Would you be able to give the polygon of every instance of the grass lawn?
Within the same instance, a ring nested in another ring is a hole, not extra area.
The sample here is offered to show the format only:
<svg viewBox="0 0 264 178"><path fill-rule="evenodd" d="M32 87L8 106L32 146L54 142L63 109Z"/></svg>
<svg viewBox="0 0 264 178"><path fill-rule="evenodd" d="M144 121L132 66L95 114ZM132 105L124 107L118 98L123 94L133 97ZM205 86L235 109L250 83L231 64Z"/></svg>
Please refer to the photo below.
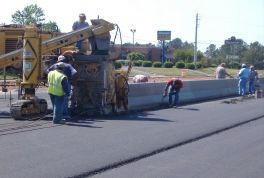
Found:
<svg viewBox="0 0 264 178"><path fill-rule="evenodd" d="M173 67L175 68L163 68L145 67L133 67L131 72L130 75L130 76L134 76L138 74L148 75L153 76L181 76L183 70L187 72L187 76L192 77L208 77L208 74L201 71L200 70L196 71L190 70L180 69ZM211 73L213 73L212 71Z"/></svg>
<svg viewBox="0 0 264 178"><path fill-rule="evenodd" d="M214 68L202 68L204 69L199 69L199 70L209 74L212 75L214 75L214 73L216 69ZM226 69L227 73L228 73L233 76L236 77L238 74L239 70L237 69L230 69L228 68ZM260 77L263 77L264 75L264 70L257 70L259 74Z"/></svg>
<svg viewBox="0 0 264 178"><path fill-rule="evenodd" d="M179 69L175 68L161 68L145 67L133 67L132 70L131 75L133 76L139 74L144 74L144 73L152 75L158 75L167 76L180 75L181 73L181 71Z"/></svg>
<svg viewBox="0 0 264 178"><path fill-rule="evenodd" d="M145 67L132 67L132 72L131 70L130 76L134 76L138 74L148 75L153 76L157 75L160 76L180 76L181 74L182 69L175 68L163 68ZM207 77L209 76L214 77L216 68L204 68L200 69L196 70L198 71L192 70L188 70L187 75L187 76L194 77ZM231 75L235 77L237 76L239 70L237 69L226 69L227 72ZM260 77L264 76L264 70L258 70Z"/></svg>
<svg viewBox="0 0 264 178"><path fill-rule="evenodd" d="M7 73L6 75L6 79L9 80L13 80L18 79L18 76L15 74ZM0 80L4 80L4 75L2 74L0 74Z"/></svg>

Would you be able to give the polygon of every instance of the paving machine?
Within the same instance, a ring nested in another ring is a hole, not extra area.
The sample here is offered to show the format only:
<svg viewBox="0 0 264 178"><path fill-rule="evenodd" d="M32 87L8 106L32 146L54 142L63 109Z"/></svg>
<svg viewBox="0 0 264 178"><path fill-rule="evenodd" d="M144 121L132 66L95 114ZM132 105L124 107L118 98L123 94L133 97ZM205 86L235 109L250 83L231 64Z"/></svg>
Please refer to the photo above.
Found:
<svg viewBox="0 0 264 178"><path fill-rule="evenodd" d="M12 117L15 119L25 119L25 118L37 115L44 115L47 111L47 101L36 97L35 92L36 89L44 79L43 80L44 75L42 63L42 57L45 55L50 53L50 51L74 44L78 41L89 39L91 46L91 53L89 54L73 53L72 58L73 59L72 64L76 69L77 73L72 82L73 88L73 94L71 100L71 110L73 113L96 114L107 114L110 112L115 112L122 106L116 103L123 103L124 108L127 109L127 103L128 87L127 78L131 68L131 64L127 71L117 72L114 67L113 53L110 52L110 31L114 30L116 25L108 22L102 19L97 19L95 20L91 20L92 24L91 26L80 29L42 42L37 28L31 27L25 29L23 48L11 52L0 56L0 67L4 68L17 62L23 58L23 79L20 84L19 95L19 99L11 104L10 112Z"/></svg>

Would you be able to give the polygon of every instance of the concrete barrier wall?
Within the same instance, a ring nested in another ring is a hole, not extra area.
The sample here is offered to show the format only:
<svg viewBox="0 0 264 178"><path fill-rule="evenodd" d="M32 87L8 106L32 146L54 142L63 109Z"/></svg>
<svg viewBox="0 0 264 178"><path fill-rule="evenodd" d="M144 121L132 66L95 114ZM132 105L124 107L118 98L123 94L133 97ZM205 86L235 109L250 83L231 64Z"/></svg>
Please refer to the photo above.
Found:
<svg viewBox="0 0 264 178"><path fill-rule="evenodd" d="M184 81L184 86L180 94L180 103L185 103L201 101L218 98L230 96L234 96L238 94L238 79L227 79L225 80L212 80L190 81ZM168 103L168 97L162 100L162 94L164 90L166 83L140 83L138 84L130 84L129 101L129 109L141 109L154 107L163 104ZM263 86L264 79L261 79L260 82Z"/></svg>

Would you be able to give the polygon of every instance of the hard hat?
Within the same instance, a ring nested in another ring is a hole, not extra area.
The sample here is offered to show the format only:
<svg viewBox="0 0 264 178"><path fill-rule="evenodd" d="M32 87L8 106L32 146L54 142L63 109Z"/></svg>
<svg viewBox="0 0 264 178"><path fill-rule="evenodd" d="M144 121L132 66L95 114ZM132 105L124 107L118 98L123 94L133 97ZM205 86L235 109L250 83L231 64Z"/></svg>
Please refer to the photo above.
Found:
<svg viewBox="0 0 264 178"><path fill-rule="evenodd" d="M63 61L67 58L66 57L62 55L61 54L58 58L57 62L65 62Z"/></svg>
<svg viewBox="0 0 264 178"><path fill-rule="evenodd" d="M80 12L79 17L85 17L87 16L83 13L81 13Z"/></svg>
<svg viewBox="0 0 264 178"><path fill-rule="evenodd" d="M221 63L220 66L225 67L226 64L225 63Z"/></svg>
<svg viewBox="0 0 264 178"><path fill-rule="evenodd" d="M246 64L242 64L242 68L246 68L247 67Z"/></svg>

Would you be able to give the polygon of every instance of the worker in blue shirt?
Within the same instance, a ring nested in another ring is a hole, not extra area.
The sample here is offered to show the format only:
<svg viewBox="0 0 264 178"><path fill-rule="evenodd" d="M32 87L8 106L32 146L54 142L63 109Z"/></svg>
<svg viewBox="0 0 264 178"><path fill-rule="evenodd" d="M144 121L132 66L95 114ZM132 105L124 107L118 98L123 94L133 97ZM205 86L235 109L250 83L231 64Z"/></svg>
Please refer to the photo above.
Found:
<svg viewBox="0 0 264 178"><path fill-rule="evenodd" d="M73 23L72 30L75 31L89 26L88 22L86 22L86 15L84 13L80 13L82 14L79 14L79 21L77 21ZM78 50L81 50L82 46L82 42L83 42L81 39L79 42L78 40L75 46Z"/></svg>
<svg viewBox="0 0 264 178"><path fill-rule="evenodd" d="M63 117L63 107L64 99L65 97L69 97L70 93L70 91L68 85L68 80L66 76L63 72L65 66L62 63L55 66L54 70L50 71L48 75L48 93L49 93L53 109L53 122L54 124L58 124L62 122L61 121Z"/></svg>
<svg viewBox="0 0 264 178"><path fill-rule="evenodd" d="M246 89L248 78L249 80L250 73L249 69L248 69L246 64L242 64L242 68L240 70L238 75L239 79L239 86L238 84L239 90L239 95L242 96L246 95Z"/></svg>
<svg viewBox="0 0 264 178"><path fill-rule="evenodd" d="M48 72L52 71L56 69L58 65L62 65L63 67L63 74L67 77L68 81L68 88L71 92L71 81L73 77L77 72L73 67L70 63L69 65L69 59L63 55L60 55L58 58L58 59L57 63L48 68ZM71 119L71 116L70 118L68 109L69 101L69 96L65 95L64 105L63 110L63 115L64 119L69 120Z"/></svg>

